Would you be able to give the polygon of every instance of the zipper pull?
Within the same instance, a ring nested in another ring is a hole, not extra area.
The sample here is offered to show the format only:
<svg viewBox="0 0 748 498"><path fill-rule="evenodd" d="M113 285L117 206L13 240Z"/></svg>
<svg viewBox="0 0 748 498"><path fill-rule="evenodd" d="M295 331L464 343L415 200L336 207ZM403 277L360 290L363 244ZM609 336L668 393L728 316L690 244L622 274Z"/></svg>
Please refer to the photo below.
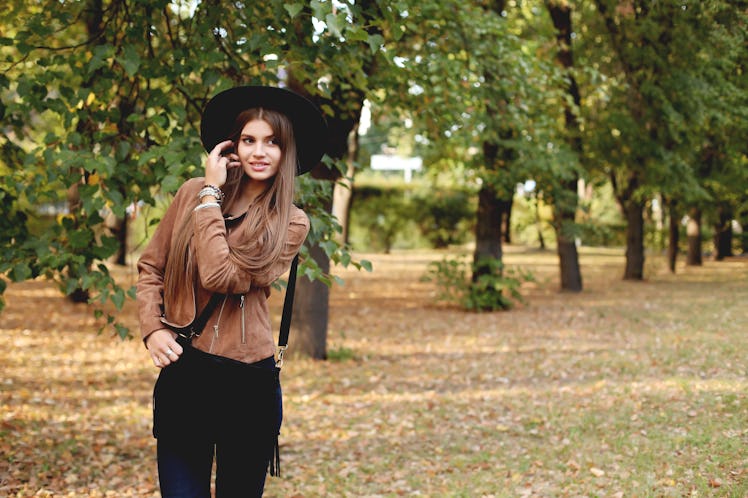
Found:
<svg viewBox="0 0 748 498"><path fill-rule="evenodd" d="M215 324L213 325L214 335L211 340L210 348L209 349L209 353L212 353L215 342L219 335L219 327L221 319L226 302L227 297L225 295Z"/></svg>
<svg viewBox="0 0 748 498"><path fill-rule="evenodd" d="M214 335L211 340L210 348L209 349L209 353L212 353L213 351L214 346L215 342L219 335L219 326L220 325L217 324L213 325Z"/></svg>
<svg viewBox="0 0 748 498"><path fill-rule="evenodd" d="M241 340L242 344L246 344L245 325L245 295L242 294L240 297L241 319L241 330L242 338Z"/></svg>

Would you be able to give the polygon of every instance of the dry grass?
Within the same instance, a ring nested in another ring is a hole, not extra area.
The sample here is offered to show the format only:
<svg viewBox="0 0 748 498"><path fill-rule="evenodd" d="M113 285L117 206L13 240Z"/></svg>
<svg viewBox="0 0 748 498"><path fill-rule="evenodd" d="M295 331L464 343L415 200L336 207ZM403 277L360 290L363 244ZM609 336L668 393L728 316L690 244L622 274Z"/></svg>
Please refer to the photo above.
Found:
<svg viewBox="0 0 748 498"><path fill-rule="evenodd" d="M739 258L698 268L679 268L676 276L664 272L662 262L652 256L646 282L621 281L623 259L619 250L586 250L581 256L586 288L582 294L558 293L555 253L508 248L506 263L532 269L539 281L523 289L529 303L510 312L471 314L433 303L432 285L418 281L427 263L444 256L434 252L403 252L390 255L361 255L374 262L374 273L340 272L347 284L332 291L328 347L338 361L318 362L294 358L284 367L285 421L282 436L283 478L268 480L267 497L476 496L748 496L748 461L743 452L748 434L748 361L745 354L748 344L748 260ZM97 335L85 309L68 304L40 281L11 286L0 332L0 360L2 364L0 438L0 495L83 496L156 496L153 442L149 436L150 390L156 374L140 344Z"/></svg>

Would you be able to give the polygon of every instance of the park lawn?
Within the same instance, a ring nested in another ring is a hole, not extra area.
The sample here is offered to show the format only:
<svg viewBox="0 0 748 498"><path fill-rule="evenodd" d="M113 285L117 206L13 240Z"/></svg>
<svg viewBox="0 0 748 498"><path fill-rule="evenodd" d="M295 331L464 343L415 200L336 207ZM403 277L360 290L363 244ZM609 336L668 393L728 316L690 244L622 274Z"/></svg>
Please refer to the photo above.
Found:
<svg viewBox="0 0 748 498"><path fill-rule="evenodd" d="M748 258L735 258L667 274L659 257L649 256L646 282L622 281L622 250L584 249L581 258L586 290L580 294L558 293L556 253L508 247L505 263L532 270L537 279L523 289L527 302L508 312L473 314L433 302L433 285L420 280L428 262L443 258L445 253L408 251L385 255L360 255L374 263L374 273L339 270L346 283L332 291L327 363L292 357L284 366L285 419L281 438L282 478L269 478L266 497L357 497L398 496L501 497L748 496L748 359ZM97 326L86 307L69 304L45 281L10 285L7 295L8 306L0 317L0 496L157 496L153 440L150 436L150 395L156 373L138 339L124 342L96 332ZM134 327L134 308L130 302L121 318ZM121 275L125 283L135 279L132 268ZM279 314L280 296L273 296L273 309Z"/></svg>

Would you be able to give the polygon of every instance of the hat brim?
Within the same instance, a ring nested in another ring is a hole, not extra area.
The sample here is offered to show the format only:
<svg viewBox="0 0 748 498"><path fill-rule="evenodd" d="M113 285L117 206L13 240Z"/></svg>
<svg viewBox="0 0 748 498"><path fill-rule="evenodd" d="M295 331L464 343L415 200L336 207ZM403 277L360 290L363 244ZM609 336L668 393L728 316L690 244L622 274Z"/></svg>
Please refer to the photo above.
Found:
<svg viewBox="0 0 748 498"><path fill-rule="evenodd" d="M229 89L214 96L205 106L201 120L201 139L204 147L209 152L219 143L228 139L238 114L247 109L259 107L278 111L286 115L292 123L297 149L297 175L304 174L318 164L325 152L327 141L327 124L320 110L311 101L292 91L283 88L264 86L242 86Z"/></svg>

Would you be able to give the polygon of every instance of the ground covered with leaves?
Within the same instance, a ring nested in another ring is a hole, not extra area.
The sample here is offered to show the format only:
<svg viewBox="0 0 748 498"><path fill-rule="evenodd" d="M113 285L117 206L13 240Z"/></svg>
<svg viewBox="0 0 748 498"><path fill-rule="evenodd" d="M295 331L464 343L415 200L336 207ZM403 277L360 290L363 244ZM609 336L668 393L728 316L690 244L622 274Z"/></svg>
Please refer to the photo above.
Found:
<svg viewBox="0 0 748 498"><path fill-rule="evenodd" d="M505 262L533 271L537 281L523 288L527 302L508 312L473 314L433 302L434 285L420 281L428 263L445 256L434 252L401 252L388 255L364 255L374 263L374 273L340 272L346 283L332 291L329 334L329 362L292 358L284 367L285 418L281 443L283 478L269 478L266 497L375 497L399 496L508 497L748 496L748 333L748 257L666 272L657 257L651 257L646 282L621 281L623 257L619 250L584 250L581 257L586 290L579 294L558 293L556 254L509 247ZM139 340L123 341L96 332L98 326L87 307L69 303L46 281L10 285L0 325L0 496L158 496L154 444L150 436L151 390L157 373ZM134 308L129 304L121 318L134 328ZM135 280L132 270L125 270L121 278ZM274 311L279 312L280 296L273 296Z"/></svg>

